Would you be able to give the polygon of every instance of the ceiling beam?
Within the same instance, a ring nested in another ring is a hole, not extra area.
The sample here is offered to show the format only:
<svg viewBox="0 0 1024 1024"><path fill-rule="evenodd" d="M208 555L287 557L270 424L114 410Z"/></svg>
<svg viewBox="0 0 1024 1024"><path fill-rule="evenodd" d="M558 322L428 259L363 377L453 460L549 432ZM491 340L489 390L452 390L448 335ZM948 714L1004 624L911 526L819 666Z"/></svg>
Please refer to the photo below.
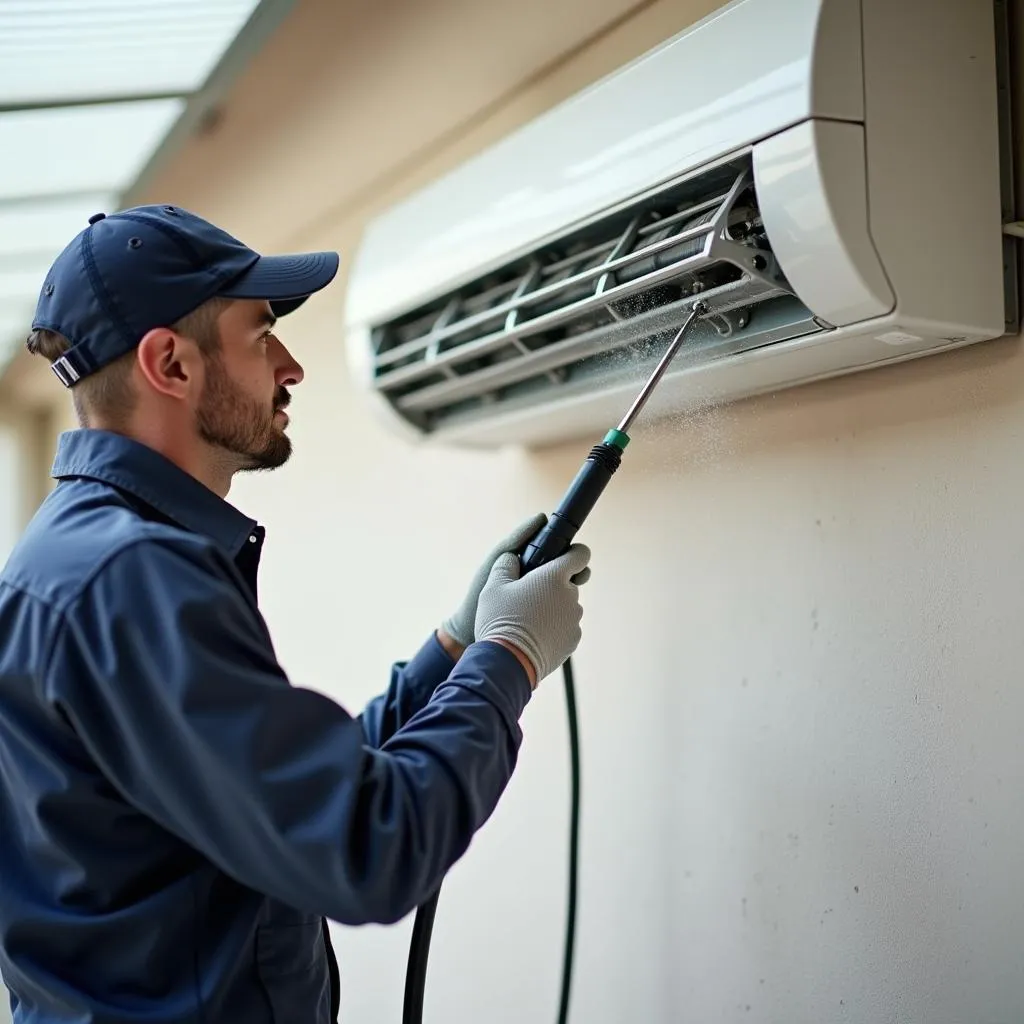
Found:
<svg viewBox="0 0 1024 1024"><path fill-rule="evenodd" d="M277 29L294 6L296 0L261 0L246 23L226 50L202 87L190 96L185 109L145 165L132 185L126 191L120 204L124 207L135 205L170 159L215 109L227 94L237 78L250 63Z"/></svg>
<svg viewBox="0 0 1024 1024"><path fill-rule="evenodd" d="M32 193L15 196L0 196L0 212L56 201L86 199L114 195L117 191L116 186L107 189L99 188L77 189L73 190Z"/></svg>
<svg viewBox="0 0 1024 1024"><path fill-rule="evenodd" d="M57 98L19 101L11 103L0 103L0 114L41 111L91 106L111 105L174 99L188 99L189 93L180 90L139 93Z"/></svg>

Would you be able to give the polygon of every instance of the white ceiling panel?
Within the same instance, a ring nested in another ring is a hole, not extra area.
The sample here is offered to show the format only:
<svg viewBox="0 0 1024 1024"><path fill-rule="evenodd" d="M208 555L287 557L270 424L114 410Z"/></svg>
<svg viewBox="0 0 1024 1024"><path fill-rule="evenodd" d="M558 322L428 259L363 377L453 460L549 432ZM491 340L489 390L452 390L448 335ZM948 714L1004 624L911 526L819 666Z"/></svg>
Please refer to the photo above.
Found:
<svg viewBox="0 0 1024 1024"><path fill-rule="evenodd" d="M46 200L28 201L0 206L0 261L41 252L54 256L88 223L88 218L95 212L109 212L117 198L112 192L97 192L89 195L61 197Z"/></svg>
<svg viewBox="0 0 1024 1024"><path fill-rule="evenodd" d="M51 261L96 212L114 212L186 110L195 124L195 113L232 77L290 7L294 0L0 0L0 229L0 374L25 337L42 280Z"/></svg>
<svg viewBox="0 0 1024 1024"><path fill-rule="evenodd" d="M0 114L0 152L6 155L0 163L0 200L83 191L119 191L129 185L184 108L181 98L79 107L65 107Z"/></svg>
<svg viewBox="0 0 1024 1024"><path fill-rule="evenodd" d="M51 260L44 258L23 261L17 266L11 266L6 259L0 266L0 303L7 304L13 303L22 305L31 297L33 307Z"/></svg>
<svg viewBox="0 0 1024 1024"><path fill-rule="evenodd" d="M253 12L259 0L0 0L0 103L9 104L115 96L129 96L191 92L202 86L215 64Z"/></svg>
<svg viewBox="0 0 1024 1024"><path fill-rule="evenodd" d="M10 360L24 344L26 338L30 331L34 305L27 303L20 303L10 304L5 302L0 311L0 366Z"/></svg>

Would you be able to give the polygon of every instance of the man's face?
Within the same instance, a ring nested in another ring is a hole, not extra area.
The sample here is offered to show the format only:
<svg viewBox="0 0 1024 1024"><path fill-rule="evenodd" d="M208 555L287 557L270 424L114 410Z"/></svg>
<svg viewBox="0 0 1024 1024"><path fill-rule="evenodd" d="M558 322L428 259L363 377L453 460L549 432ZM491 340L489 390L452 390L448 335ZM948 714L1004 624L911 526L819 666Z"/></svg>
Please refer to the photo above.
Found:
<svg viewBox="0 0 1024 1024"><path fill-rule="evenodd" d="M302 369L273 333L274 318L268 302L237 299L222 311L218 320L220 346L205 357L205 383L197 408L197 427L203 440L237 457L240 470L273 469L283 465L291 455L291 442L285 432L289 418L283 411L291 399L286 387L302 380Z"/></svg>

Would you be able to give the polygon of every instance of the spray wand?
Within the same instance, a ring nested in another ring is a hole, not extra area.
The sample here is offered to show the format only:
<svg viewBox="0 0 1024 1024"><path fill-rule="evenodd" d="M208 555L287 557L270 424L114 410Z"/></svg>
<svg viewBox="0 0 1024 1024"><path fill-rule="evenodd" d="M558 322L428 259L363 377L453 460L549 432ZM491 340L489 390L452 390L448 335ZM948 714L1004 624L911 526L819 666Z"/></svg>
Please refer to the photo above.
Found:
<svg viewBox="0 0 1024 1024"><path fill-rule="evenodd" d="M528 572L560 556L566 551L621 462L621 458L629 441L628 431L639 415L679 349L693 321L708 314L706 302L698 301L692 306L691 311L650 377L617 427L610 430L602 442L593 448L555 511L535 538L527 547L522 557L523 573Z"/></svg>
<svg viewBox="0 0 1024 1024"><path fill-rule="evenodd" d="M693 322L708 315L709 310L706 301L698 300L692 306L690 312L649 378L617 427L610 430L600 444L594 446L547 523L527 546L521 558L523 575L559 557L567 550L621 462L621 458L630 440L628 433L681 346ZM570 821L570 849L567 921L558 1023L567 1024L573 960L578 879L579 794L580 780L578 725L572 664L569 658L563 666L570 746L570 767L572 787ZM421 1024L427 957L439 893L439 889L417 911L409 950L402 1024Z"/></svg>

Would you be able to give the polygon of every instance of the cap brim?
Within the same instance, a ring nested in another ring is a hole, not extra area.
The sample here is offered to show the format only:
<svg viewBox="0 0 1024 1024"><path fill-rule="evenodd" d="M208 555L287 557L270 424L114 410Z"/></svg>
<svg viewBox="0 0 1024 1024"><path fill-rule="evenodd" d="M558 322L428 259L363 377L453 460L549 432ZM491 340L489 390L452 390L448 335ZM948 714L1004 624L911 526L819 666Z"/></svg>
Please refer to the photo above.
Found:
<svg viewBox="0 0 1024 1024"><path fill-rule="evenodd" d="M311 295L325 288L336 276L340 263L339 254L333 251L301 254L262 256L243 274L218 293L225 298L269 300L275 315L280 317L298 308Z"/></svg>

